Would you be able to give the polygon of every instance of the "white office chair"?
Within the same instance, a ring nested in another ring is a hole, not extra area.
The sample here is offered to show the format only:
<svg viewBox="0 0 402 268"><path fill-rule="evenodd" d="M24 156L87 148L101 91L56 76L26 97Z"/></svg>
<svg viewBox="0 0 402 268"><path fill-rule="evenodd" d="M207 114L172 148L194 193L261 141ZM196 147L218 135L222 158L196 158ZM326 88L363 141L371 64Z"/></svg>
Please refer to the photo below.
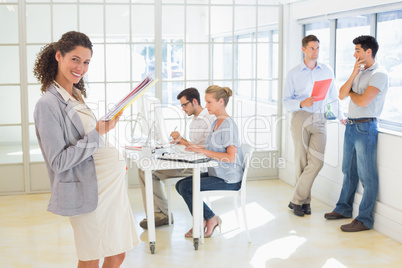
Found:
<svg viewBox="0 0 402 268"><path fill-rule="evenodd" d="M252 147L246 144L244 144L241 146L244 157L244 171L241 184L241 188L238 191L222 190L201 191L200 198L201 196L201 201L206 198L213 196L222 196L227 197L232 196L234 201L234 208L239 227L240 225L239 216L237 211L238 207L238 198L240 198L244 224L247 236L249 242L251 242L251 238L249 232L247 222L246 211L245 207L246 203L246 187L247 175L250 164L251 157L253 152L254 151ZM201 234L201 243L205 242L204 241L204 233L202 229ZM204 217L201 217L201 226L203 226ZM201 211L203 211L203 202L201 203Z"/></svg>

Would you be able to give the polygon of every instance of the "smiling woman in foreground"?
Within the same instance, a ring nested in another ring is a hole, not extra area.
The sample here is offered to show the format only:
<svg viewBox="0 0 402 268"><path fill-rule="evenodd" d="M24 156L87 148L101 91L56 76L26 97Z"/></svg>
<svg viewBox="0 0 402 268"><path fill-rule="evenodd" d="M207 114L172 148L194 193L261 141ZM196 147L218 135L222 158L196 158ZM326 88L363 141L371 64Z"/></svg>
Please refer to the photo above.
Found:
<svg viewBox="0 0 402 268"><path fill-rule="evenodd" d="M64 34L59 41L45 46L38 55L33 72L42 85L41 91L45 93L36 104L34 115L37 138L46 164L51 185L51 196L48 207L49 212L64 216L69 216L74 232L77 255L79 260L78 267L99 267L99 258L105 258L103 267L120 267L125 257L125 252L133 248L139 241L137 236L132 213L126 189L125 178L126 166L117 149L109 144L102 136L114 128L119 118L105 122L101 120L97 121L93 113L85 103L82 96L86 96L83 78L86 73L93 54L91 41L85 34L77 32L69 32Z"/></svg>

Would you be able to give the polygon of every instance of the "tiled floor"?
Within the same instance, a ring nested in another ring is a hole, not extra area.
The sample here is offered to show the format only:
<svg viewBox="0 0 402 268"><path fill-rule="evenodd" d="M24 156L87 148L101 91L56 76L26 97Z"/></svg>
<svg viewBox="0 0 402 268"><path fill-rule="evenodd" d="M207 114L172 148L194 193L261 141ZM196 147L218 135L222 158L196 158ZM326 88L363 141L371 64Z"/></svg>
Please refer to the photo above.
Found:
<svg viewBox="0 0 402 268"><path fill-rule="evenodd" d="M153 256L149 251L147 232L138 227L139 233L142 243L127 253L126 259L122 267L143 267L147 268L180 267L312 267L402 267L402 244L395 241L373 230L356 233L343 233L338 227L351 220L326 221L323 217L323 213L331 211L331 207L313 198L311 216L297 217L286 207L294 188L278 180L248 181L248 193L247 206L249 227L251 231L252 243L248 243L243 229L238 229L231 199L216 200L211 203L215 212L223 219L222 234L217 230L213 237L206 240L196 252L193 247L192 240L184 238L184 234L191 226L191 217L182 199L174 190L173 199L174 225L157 228L156 252ZM45 211L50 194L33 194L35 195L0 196L0 267L27 267L48 268L76 267L77 262L72 231L68 218L57 216ZM133 211L137 224L144 216L140 188L129 190Z"/></svg>

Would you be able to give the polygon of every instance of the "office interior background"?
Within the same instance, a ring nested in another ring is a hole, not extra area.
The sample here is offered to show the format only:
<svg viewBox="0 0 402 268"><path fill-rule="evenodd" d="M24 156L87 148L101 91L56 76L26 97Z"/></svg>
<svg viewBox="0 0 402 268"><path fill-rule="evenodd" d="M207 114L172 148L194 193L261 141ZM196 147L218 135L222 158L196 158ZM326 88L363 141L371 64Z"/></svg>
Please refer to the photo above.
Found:
<svg viewBox="0 0 402 268"><path fill-rule="evenodd" d="M176 95L186 87L196 87L202 93L211 83L230 87L235 93L228 105L229 114L234 117L241 131L241 141L253 145L255 150L249 179L261 180L278 179L292 185L296 182L294 178L293 142L289 131L290 117L283 109L281 103L283 84L287 71L302 60L301 39L308 34L316 34L320 40L320 60L333 68L339 87L348 78L354 63L352 38L365 34L376 36L380 45L377 60L386 67L389 73L390 87L381 120L378 147L379 194L375 210L374 229L402 243L402 174L402 105L402 1L380 0L352 1L292 0L76 0L2 0L0 4L0 102L0 195L16 195L49 192L49 183L45 166L34 132L33 109L40 96L40 87L32 73L36 55L45 44L58 40L65 31L76 30L86 33L94 44L94 54L87 77L88 87L87 103L99 118L117 101L149 72L160 80L149 93L162 101L168 133L178 126L179 131L185 132L188 120L182 113ZM325 164L313 186L313 197L333 206L338 199L343 179L341 168L344 126L336 122L329 122ZM117 144L122 145L131 141L136 112L135 103L125 114L115 131L111 135ZM138 186L135 166L129 169L129 187ZM354 202L357 209L363 190L360 185ZM346 112L348 103L342 102Z"/></svg>

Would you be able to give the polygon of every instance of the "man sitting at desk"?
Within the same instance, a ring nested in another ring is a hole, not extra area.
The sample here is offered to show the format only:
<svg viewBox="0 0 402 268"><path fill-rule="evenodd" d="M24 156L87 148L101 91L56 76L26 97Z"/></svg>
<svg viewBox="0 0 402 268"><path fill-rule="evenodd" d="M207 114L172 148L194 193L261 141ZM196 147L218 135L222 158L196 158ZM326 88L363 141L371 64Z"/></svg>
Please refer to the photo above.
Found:
<svg viewBox="0 0 402 268"><path fill-rule="evenodd" d="M189 116L193 116L192 120L189 126L189 141L183 138L178 131L173 131L171 134L174 143L187 146L190 143L201 145L205 145L206 139L211 131L211 126L215 119L215 115L210 115L207 109L204 109L201 105L200 94L196 88L187 88L180 93L177 97L181 104L183 111ZM175 169L173 170L160 170L152 172L153 184L154 216L155 214L155 227L168 224L168 202L165 196L163 186L161 180L178 177L185 177L192 176L192 170ZM145 176L143 171L139 170L138 172L139 178L145 210L146 212L145 185ZM139 223L142 228L147 229L147 218L145 218Z"/></svg>

